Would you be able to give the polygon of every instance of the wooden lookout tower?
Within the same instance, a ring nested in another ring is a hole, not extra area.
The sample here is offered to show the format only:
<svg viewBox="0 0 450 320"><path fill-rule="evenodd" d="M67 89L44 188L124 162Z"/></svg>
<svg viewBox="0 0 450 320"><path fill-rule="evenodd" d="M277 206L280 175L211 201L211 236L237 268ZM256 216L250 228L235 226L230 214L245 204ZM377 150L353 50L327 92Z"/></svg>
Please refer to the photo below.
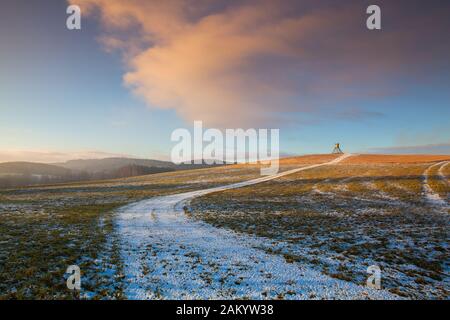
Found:
<svg viewBox="0 0 450 320"><path fill-rule="evenodd" d="M340 147L340 143L336 143L334 148L332 152L332 154L343 154L343 152Z"/></svg>

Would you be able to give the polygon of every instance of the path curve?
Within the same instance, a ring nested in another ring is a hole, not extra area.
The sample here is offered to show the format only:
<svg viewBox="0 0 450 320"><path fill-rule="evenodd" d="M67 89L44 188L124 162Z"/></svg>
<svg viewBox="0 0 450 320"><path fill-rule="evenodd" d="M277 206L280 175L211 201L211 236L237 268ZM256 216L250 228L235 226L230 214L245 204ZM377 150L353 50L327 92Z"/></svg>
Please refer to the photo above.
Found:
<svg viewBox="0 0 450 320"><path fill-rule="evenodd" d="M278 178L290 174L322 166L335 164L352 155L346 154L330 162L308 166L252 180L219 187L173 195L157 197L131 204L119 210L117 225L121 241L121 253L124 263L125 288L124 293L128 299L228 299L246 298L257 299L283 298L288 299L363 299L368 298L389 299L398 298L383 290L375 290L352 283L332 278L298 263L287 263L283 257L265 252L260 247L268 240L217 228L203 222L190 219L184 213L184 206L195 197L215 192L248 186Z"/></svg>
<svg viewBox="0 0 450 320"><path fill-rule="evenodd" d="M450 186L450 183L448 178L444 173L444 168L450 164L450 161L447 161L439 168L438 173L439 176L442 181L448 186Z"/></svg>
<svg viewBox="0 0 450 320"><path fill-rule="evenodd" d="M432 206L445 210L449 208L449 206L445 200L441 198L441 196L436 192L433 189L429 184L430 171L434 168L439 166L438 174L442 180L443 177L441 169L449 163L448 161L443 161L431 165L424 171L423 176L423 193L428 203Z"/></svg>

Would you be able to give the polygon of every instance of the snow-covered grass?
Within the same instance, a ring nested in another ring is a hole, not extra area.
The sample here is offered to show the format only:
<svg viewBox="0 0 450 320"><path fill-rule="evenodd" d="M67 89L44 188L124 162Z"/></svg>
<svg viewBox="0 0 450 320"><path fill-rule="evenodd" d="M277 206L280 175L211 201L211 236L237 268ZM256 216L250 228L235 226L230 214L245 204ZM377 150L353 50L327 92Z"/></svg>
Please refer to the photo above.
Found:
<svg viewBox="0 0 450 320"><path fill-rule="evenodd" d="M124 293L129 299L369 299L392 299L397 297L384 291L378 291L329 277L300 263L287 262L282 255L273 254L263 249L266 239L234 233L234 232L215 228L207 224L187 218L183 213L184 201L197 194L191 193L157 198L131 205L122 209L118 225L122 239L122 257L125 262L124 269L125 280ZM151 218L147 213L150 207L152 209Z"/></svg>
<svg viewBox="0 0 450 320"><path fill-rule="evenodd" d="M262 247L268 252L284 256L287 261L302 263L333 277L362 285L367 277L366 270L369 265L375 264L381 266L383 287L393 293L410 298L449 298L449 228L448 201L439 205L429 202L429 194L422 192L429 182L432 193L437 192L429 181L443 178L430 171L426 173L428 179L424 179L424 173L433 163L380 163L372 164L356 163L338 165L317 168L254 186L207 195L192 201L191 216L216 226L268 239ZM439 193L449 191L448 187ZM437 171L440 165L434 167Z"/></svg>
<svg viewBox="0 0 450 320"><path fill-rule="evenodd" d="M34 187L0 191L0 298L41 299L105 298L110 299L133 298L197 298L202 297L239 298L390 298L395 296L385 292L370 292L364 286L367 265L378 264L383 268L382 286L393 293L409 297L448 297L448 213L428 202L424 192L424 172L432 163L412 162L405 165L350 163L312 168L251 186L208 194L199 191L242 182L260 177L259 165L239 165L197 170L165 173L124 179ZM122 206L133 206L142 201L151 207L159 199L181 196L189 192L204 196L193 200L191 209L185 214L180 206L169 215L166 210L137 210L136 221L124 219ZM427 185L444 200L449 188L442 185L450 172L449 165L435 168L428 174ZM292 158L281 161L281 172L333 160L335 155ZM82 272L82 292L75 295L66 289L64 272L69 264L79 264Z"/></svg>
<svg viewBox="0 0 450 320"><path fill-rule="evenodd" d="M121 286L122 271L113 219L115 209L128 203L166 194L171 194L206 188L250 179L259 176L258 166L240 167L231 166L224 168L220 167L209 169L160 174L124 179L34 187L5 190L0 190L0 299L18 298L23 299L123 298ZM72 264L80 265L82 274L82 294L74 294L66 288L65 272L67 267Z"/></svg>
<svg viewBox="0 0 450 320"><path fill-rule="evenodd" d="M106 248L107 239L112 232L112 215L106 214L118 206L113 204L61 207L34 206L31 204L11 206L1 208L0 233L0 299L67 299L80 298L79 294L67 290L64 273L69 265L76 264L80 266L83 276L83 295L88 294L92 297L115 296L114 286L110 277L103 277L102 273L115 268L117 255L114 255L113 247Z"/></svg>
<svg viewBox="0 0 450 320"><path fill-rule="evenodd" d="M379 291L330 277L297 262L287 260L281 255L277 255L267 251L265 247L267 239L233 232L217 228L188 218L183 212L191 199L204 195L257 184L320 166L311 165L302 168L284 172L274 176L259 178L226 186L155 198L130 205L119 210L118 229L122 239L122 256L124 261L125 295L132 299L249 299L365 299L369 298L384 299L397 298L384 290ZM348 155L331 162L333 165Z"/></svg>

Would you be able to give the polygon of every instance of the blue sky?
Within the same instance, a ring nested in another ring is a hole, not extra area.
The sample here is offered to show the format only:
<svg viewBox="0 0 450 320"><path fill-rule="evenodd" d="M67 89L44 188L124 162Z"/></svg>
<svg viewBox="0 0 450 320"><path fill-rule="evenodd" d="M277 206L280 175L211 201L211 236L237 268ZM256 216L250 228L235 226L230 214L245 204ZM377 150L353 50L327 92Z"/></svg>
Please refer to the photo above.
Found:
<svg viewBox="0 0 450 320"><path fill-rule="evenodd" d="M67 152L85 150L96 150L114 153L135 155L142 157L161 156L167 152L167 140L172 130L183 123L170 111L151 110L139 99L133 96L122 84L121 60L119 56L105 52L96 40L96 25L87 20L83 22L84 32L70 32L65 28L66 4L61 1L52 1L40 6L19 1L5 8L11 12L2 11L0 38L4 44L6 38L8 45L2 46L0 53L0 131L3 138L0 142L0 149L46 150ZM10 29L15 29L16 35L12 38ZM4 16L15 17L5 21Z"/></svg>
<svg viewBox="0 0 450 320"><path fill-rule="evenodd" d="M65 26L67 4L63 1L11 1L2 4L0 15L0 153L0 157L13 151L26 150L43 152L78 153L84 151L98 151L113 155L123 154L148 158L168 159L172 145L169 134L178 127L192 128L192 117L201 117L202 113L185 115L181 107L162 107L133 90L124 84L124 76L129 70L122 52L106 50L99 40L106 28L94 16L82 17L82 31L68 31ZM269 127L280 127L281 151L286 154L328 153L336 142L340 141L345 151L354 152L365 152L381 148L408 146L419 146L450 143L450 79L448 64L444 63L442 68L425 73L409 74L403 72L390 76L389 85L381 89L393 89L380 95L363 94L341 99L323 99L308 93L309 111L299 110L280 111L289 121L263 124ZM304 101L290 101L291 105L304 104ZM221 110L227 118L227 110ZM233 123L227 123L227 127L233 127ZM245 123L251 128L253 123ZM421 77L417 82L414 76Z"/></svg>

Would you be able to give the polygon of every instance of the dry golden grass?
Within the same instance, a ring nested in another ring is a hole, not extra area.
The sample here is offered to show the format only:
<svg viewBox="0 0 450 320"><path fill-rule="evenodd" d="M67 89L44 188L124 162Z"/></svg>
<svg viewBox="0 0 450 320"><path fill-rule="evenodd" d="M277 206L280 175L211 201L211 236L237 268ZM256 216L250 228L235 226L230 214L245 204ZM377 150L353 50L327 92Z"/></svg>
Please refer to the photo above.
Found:
<svg viewBox="0 0 450 320"><path fill-rule="evenodd" d="M308 155L289 157L280 159L279 162L280 171L288 170L294 168L309 165L322 163L331 161L337 158L340 155L332 154L318 154L314 155ZM230 165L222 168L232 169L236 168L257 169L259 170L260 168L269 165L266 163L251 163L249 164L240 164Z"/></svg>
<svg viewBox="0 0 450 320"><path fill-rule="evenodd" d="M427 200L424 194L424 172L429 166L447 158L439 156L383 156L363 155L354 158L353 162L315 168L256 185L208 195L192 200L191 215L217 226L268 238L266 249L273 253L282 255L291 261L311 265L332 276L363 284L366 276L365 270L368 264L378 264L389 276L383 276L384 287L400 295L413 298L444 298L449 296L446 286L448 279L448 227L450 223L450 216ZM450 190L437 175L439 165L428 171L430 186L443 197Z"/></svg>
<svg viewBox="0 0 450 320"><path fill-rule="evenodd" d="M342 164L381 164L396 163L400 164L417 163L426 163L433 162L446 161L450 160L450 155L381 155L364 154L351 157L343 161Z"/></svg>
<svg viewBox="0 0 450 320"><path fill-rule="evenodd" d="M448 181L450 178L450 164L447 164L447 165L443 167L442 171L443 175L447 178Z"/></svg>
<svg viewBox="0 0 450 320"><path fill-rule="evenodd" d="M335 159L341 155L333 154L318 154L316 155L307 155L301 156L291 157L280 159L280 165L302 165L317 164L331 161Z"/></svg>
<svg viewBox="0 0 450 320"><path fill-rule="evenodd" d="M96 298L122 298L120 281L113 277L119 276L121 264L114 229L114 209L128 203L157 196L198 190L259 177L260 172L258 167L231 168L227 166L204 169L164 173L123 179L42 186L4 190L0 190L0 299L66 299L77 298L65 286L64 272L69 264L76 264L81 267L83 274L83 291ZM114 272L108 271L112 267Z"/></svg>
<svg viewBox="0 0 450 320"><path fill-rule="evenodd" d="M448 180L444 171L450 164L445 166L443 165L438 165L430 167L428 171L428 184L433 191L441 197L441 199L448 199L450 202L450 191L449 184Z"/></svg>
<svg viewBox="0 0 450 320"><path fill-rule="evenodd" d="M436 214L422 198L423 171L434 162L450 159L450 156L411 156L359 155L339 165L321 167L300 172L258 185L213 194L193 200L194 215L214 225L279 240L288 241L294 246L299 243L306 249L305 254L286 250L283 255L310 262L330 258L356 269L361 266L354 263L357 259L375 259L388 268L392 265L400 270L391 272L409 272L412 279L422 278L429 284L421 285L424 290L434 286L441 296L443 291L432 282L442 276L442 261L448 258L448 241L444 236L450 215ZM180 171L114 180L84 182L4 190L0 190L0 241L2 245L0 255L0 298L72 298L63 285L62 276L67 263L83 264L86 282L94 296L121 297L121 288L112 288L109 293L104 293L101 285L96 285L103 280L98 275L103 266L96 263L98 256L105 255L104 264L120 265L117 248L108 248L107 235L114 235L113 209L128 203L152 197L209 188L260 177L260 164L238 164L204 169ZM333 160L340 155L327 154L292 157L280 160L280 171ZM430 170L429 184L444 198L448 191L436 168ZM366 271L340 271L323 264L324 272L355 281ZM401 263L418 266L416 271L402 271ZM401 285L394 281L386 280L386 284L394 288ZM444 175L450 176L450 164L442 169ZM54 278L47 280L48 270L53 270ZM81 252L76 248L91 248Z"/></svg>

